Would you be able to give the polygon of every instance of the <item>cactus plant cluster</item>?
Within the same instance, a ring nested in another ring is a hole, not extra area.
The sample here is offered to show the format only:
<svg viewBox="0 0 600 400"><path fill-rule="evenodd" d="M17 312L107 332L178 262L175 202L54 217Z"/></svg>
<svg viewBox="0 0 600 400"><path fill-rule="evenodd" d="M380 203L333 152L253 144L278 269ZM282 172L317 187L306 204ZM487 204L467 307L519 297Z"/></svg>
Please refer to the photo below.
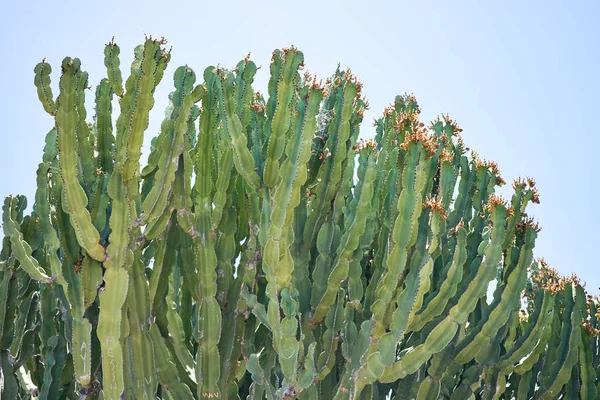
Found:
<svg viewBox="0 0 600 400"><path fill-rule="evenodd" d="M504 184L496 164L467 153L457 124L446 115L425 126L414 96L402 95L376 120L374 140L359 140L359 127L368 104L361 92L362 85L350 71L338 69L324 83L303 71L304 55L294 47L273 52L267 99L252 87L258 66L246 56L232 71L212 66L205 69L201 80L187 65L175 69L169 104L145 166L141 167L141 151L156 87L161 82L171 57L164 40L149 38L137 48L128 78L123 81L119 48L112 40L104 49L107 76L96 86L94 116L90 124L85 104L88 75L77 58L64 58L56 99L50 85L51 67L44 61L35 66L35 85L44 110L54 118L37 172L37 189L31 215L25 215L26 198L9 196L4 201L2 219L4 235L0 257L0 398L5 399L387 399L593 399L598 397L598 301L589 297L576 277L562 278L542 260L533 260L533 250L539 227L526 213L526 206L540 201L533 179L516 180L510 203L495 195L495 188ZM495 282L493 298L487 299L488 288ZM118 99L119 113L113 111L113 101Z"/></svg>

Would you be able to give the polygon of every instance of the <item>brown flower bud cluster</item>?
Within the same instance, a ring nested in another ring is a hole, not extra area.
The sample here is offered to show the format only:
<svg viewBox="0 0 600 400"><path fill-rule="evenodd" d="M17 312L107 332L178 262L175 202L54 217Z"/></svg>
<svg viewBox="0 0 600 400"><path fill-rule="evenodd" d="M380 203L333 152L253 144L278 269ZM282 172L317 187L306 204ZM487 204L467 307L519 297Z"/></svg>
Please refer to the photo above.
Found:
<svg viewBox="0 0 600 400"><path fill-rule="evenodd" d="M317 79L316 75L313 75L309 72L307 70L304 74L304 78L305 82L309 85L310 89L317 90L321 91L325 97L329 94L328 93L326 86L324 85L322 80L317 80Z"/></svg>
<svg viewBox="0 0 600 400"><path fill-rule="evenodd" d="M536 188L536 184L533 178L529 177L525 179L520 178L514 181L512 186L516 190L520 188L522 191L528 187L531 192L531 201L536 204L539 204L540 202L538 189Z"/></svg>
<svg viewBox="0 0 600 400"><path fill-rule="evenodd" d="M394 111L394 107L395 106L391 105L384 108L384 113L383 113L385 117L390 117Z"/></svg>
<svg viewBox="0 0 600 400"><path fill-rule="evenodd" d="M448 162L452 163L454 158L453 152L447 148L444 148L441 153L440 156L440 161L443 162Z"/></svg>
<svg viewBox="0 0 600 400"><path fill-rule="evenodd" d="M356 110L358 116L362 119L364 116L364 112L369 109L369 103L367 99L363 97L362 98L358 98L356 99L355 112Z"/></svg>
<svg viewBox="0 0 600 400"><path fill-rule="evenodd" d="M536 269L532 271L531 276L533 282L537 284L541 289L549 291L553 295L563 291L567 285L573 284L578 287L584 287L579 278L574 273L570 276L566 277L561 276L558 271L550 267L548 263L543 259L538 260Z"/></svg>
<svg viewBox="0 0 600 400"><path fill-rule="evenodd" d="M490 170L495 177L497 186L502 186L506 184L505 180L501 177L500 172L498 165L495 161L491 161L480 159L479 155L473 151L471 155L476 168L484 168Z"/></svg>
<svg viewBox="0 0 600 400"><path fill-rule="evenodd" d="M406 151L408 147L411 142L418 143L422 143L424 148L428 155L430 157L434 156L438 149L439 145L435 136L430 133L422 122L419 122L412 124L411 129L405 136L404 142L400 144L400 148ZM400 117L404 116L409 118L413 118L411 114L402 113Z"/></svg>
<svg viewBox="0 0 600 400"><path fill-rule="evenodd" d="M596 337L600 335L600 329L593 327L589 321L584 321L582 324L582 328L587 332L590 337Z"/></svg>
<svg viewBox="0 0 600 400"><path fill-rule="evenodd" d="M516 233L519 234L523 233L528 229L532 229L539 233L541 230L541 228L538 223L535 222L532 218L528 217L527 217L517 223L516 228Z"/></svg>
<svg viewBox="0 0 600 400"><path fill-rule="evenodd" d="M433 198L429 198L424 202L423 207L424 208L431 208L433 212L438 212L436 213L440 214L442 220L446 220L447 218L447 213L442 202Z"/></svg>
<svg viewBox="0 0 600 400"><path fill-rule="evenodd" d="M462 128L459 127L456 121L451 118L447 113L446 115L442 115L443 118L446 124L451 126L453 130L453 133L456 135L463 131Z"/></svg>
<svg viewBox="0 0 600 400"><path fill-rule="evenodd" d="M448 235L451 236L456 235L457 232L464 227L464 223L463 220L460 220L456 226L450 229Z"/></svg>
<svg viewBox="0 0 600 400"><path fill-rule="evenodd" d="M457 136L457 150L462 154L466 153L468 150L468 149L465 144L463 139L461 136Z"/></svg>
<svg viewBox="0 0 600 400"><path fill-rule="evenodd" d="M377 147L377 145L375 141L371 139L365 140L360 139L362 140L351 148L358 154L362 151L366 149L369 149L373 151L376 151Z"/></svg>
<svg viewBox="0 0 600 400"><path fill-rule="evenodd" d="M507 207L507 203L505 199L504 200L501 196L494 194L493 194L489 197L488 202L484 207L484 211L489 212L491 212L494 206L499 205L504 206L502 207Z"/></svg>
<svg viewBox="0 0 600 400"><path fill-rule="evenodd" d="M348 67L344 73L344 80L348 83L350 83L356 85L357 89L356 99L361 97L362 88L363 86L362 84L357 77L353 74L349 68Z"/></svg>
<svg viewBox="0 0 600 400"><path fill-rule="evenodd" d="M265 111L266 107L263 96L260 92L256 92L254 99L251 105L250 104L250 109L256 112L262 113Z"/></svg>

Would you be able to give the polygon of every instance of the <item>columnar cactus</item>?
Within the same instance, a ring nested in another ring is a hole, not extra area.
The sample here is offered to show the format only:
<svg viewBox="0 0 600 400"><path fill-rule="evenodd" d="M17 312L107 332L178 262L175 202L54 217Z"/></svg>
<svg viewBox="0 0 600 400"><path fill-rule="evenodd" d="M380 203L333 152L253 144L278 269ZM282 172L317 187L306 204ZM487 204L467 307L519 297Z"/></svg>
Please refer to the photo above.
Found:
<svg viewBox="0 0 600 400"><path fill-rule="evenodd" d="M369 398L418 399L595 399L598 395L598 300L589 297L576 277L562 278L542 260L532 259L539 226L527 216L526 206L540 201L533 179L516 180L510 205L493 192L504 183L495 164L466 153L458 125L446 115L427 126L419 119L420 110L414 96L400 95L376 122L374 140L359 140L359 129L367 106L359 80L348 70L338 70L324 83L304 72L304 55L294 47L273 52L267 100L252 87L257 65L247 56L232 70L209 66L198 84L195 72L186 66L175 69L169 104L145 166L141 169L141 151L156 90L171 60L163 39L148 38L136 50L130 74L123 83L119 47L111 40L104 51L107 76L96 85L94 117L89 123L84 99L89 79L79 59L66 57L62 63L58 97L54 98L50 80L53 71L45 60L36 66L34 83L44 110L54 118L37 173L37 189L32 214L24 216L27 202L23 196L8 196L4 202L2 219L4 235L0 257L0 398L91 399L365 399ZM120 110L117 116L111 106L116 95ZM493 281L496 285L491 301L486 296Z"/></svg>

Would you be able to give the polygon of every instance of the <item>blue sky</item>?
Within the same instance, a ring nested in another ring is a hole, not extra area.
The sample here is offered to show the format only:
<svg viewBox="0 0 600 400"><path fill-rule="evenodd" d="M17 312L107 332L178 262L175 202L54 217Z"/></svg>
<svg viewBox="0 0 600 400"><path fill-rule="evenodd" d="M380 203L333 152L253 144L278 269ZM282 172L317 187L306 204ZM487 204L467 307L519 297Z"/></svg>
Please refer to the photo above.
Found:
<svg viewBox="0 0 600 400"><path fill-rule="evenodd" d="M597 22L600 3L592 1L394 1L386 2L368 1L197 1L168 3L153 1L51 2L35 0L25 3L11 2L3 6L4 21L0 26L4 55L0 68L0 195L25 194L32 204L35 190L35 172L41 157L45 134L53 123L38 101L33 83L33 68L44 56L53 67L53 86L58 80L61 60L66 56L79 57L94 87L104 75L103 48L113 35L121 48L123 73L127 77L134 46L144 41L144 33L166 37L173 49L169 71L158 89L146 143L158 129L172 84L171 76L177 66L187 64L200 74L208 64L232 67L250 51L256 63L261 66L254 87L266 92L271 51L292 44L304 52L308 71L325 78L333 72L338 62L359 76L371 105L361 132L364 139L373 135L370 121L379 115L398 93L413 92L421 105L423 121L428 122L441 113L449 113L461 125L466 144L483 158L498 161L504 178L509 182L520 176L533 176L538 184L542 203L528 209L543 228L534 251L537 258L542 256L563 274L577 273L587 284L589 292L599 294L600 275L595 261L598 187L597 174L598 129L594 122L599 114L600 28ZM509 197L509 185L501 193Z"/></svg>

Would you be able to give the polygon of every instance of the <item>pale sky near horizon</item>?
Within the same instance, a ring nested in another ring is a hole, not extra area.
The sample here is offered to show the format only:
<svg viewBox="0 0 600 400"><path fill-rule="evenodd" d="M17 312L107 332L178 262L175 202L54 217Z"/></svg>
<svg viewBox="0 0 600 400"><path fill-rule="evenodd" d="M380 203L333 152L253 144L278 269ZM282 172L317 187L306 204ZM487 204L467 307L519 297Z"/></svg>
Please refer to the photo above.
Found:
<svg viewBox="0 0 600 400"><path fill-rule="evenodd" d="M600 72L600 2L594 1L387 1L226 1L164 2L150 1L54 2L34 0L26 3L10 2L3 5L4 22L0 26L5 58L0 63L0 144L0 197L23 193L33 205L36 167L41 160L44 136L54 123L37 99L33 68L44 56L53 68L53 88L59 80L60 64L65 56L79 57L94 87L104 75L103 48L113 35L121 50L121 62L124 78L128 75L134 47L144 41L144 33L167 38L172 49L172 61L157 91L145 144L155 135L162 119L176 66L188 64L200 77L205 67L218 64L230 69L249 52L260 68L254 87L265 93L272 50L293 44L305 54L306 69L324 79L333 73L338 62L351 68L364 84L363 92L371 103L360 133L363 138L373 137L372 119L379 116L396 94L413 93L418 99L425 123L442 113L449 113L462 126L465 143L483 158L497 160L505 180L509 183L521 176L535 177L542 202L527 209L542 226L534 252L563 274L577 273L587 284L588 291L599 295L600 277L594 257L597 240L594 225L600 222L597 212L597 153L599 145L594 121L599 114ZM510 183L500 193L510 197ZM89 121L94 111L88 107Z"/></svg>

